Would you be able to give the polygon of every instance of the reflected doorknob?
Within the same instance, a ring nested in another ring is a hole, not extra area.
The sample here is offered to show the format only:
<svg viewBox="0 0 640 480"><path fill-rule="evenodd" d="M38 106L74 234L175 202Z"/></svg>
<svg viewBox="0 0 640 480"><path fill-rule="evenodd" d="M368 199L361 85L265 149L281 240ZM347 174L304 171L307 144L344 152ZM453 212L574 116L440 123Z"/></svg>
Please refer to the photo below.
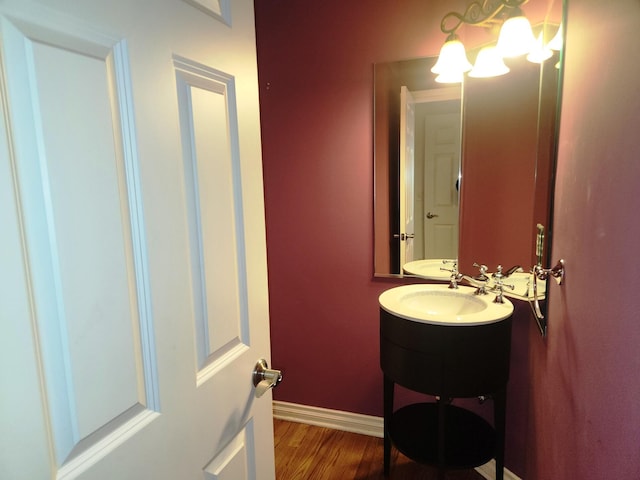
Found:
<svg viewBox="0 0 640 480"><path fill-rule="evenodd" d="M415 236L416 235L412 233L410 234L400 233L402 234L393 234L393 238L398 238L402 241L408 240L409 239L413 239Z"/></svg>
<svg viewBox="0 0 640 480"><path fill-rule="evenodd" d="M426 217L427 219L431 219L439 216L438 214L434 214L429 211L428 213L427 211Z"/></svg>
<svg viewBox="0 0 640 480"><path fill-rule="evenodd" d="M269 369L267 361L264 359L259 359L256 364L252 376L253 384L255 388L255 396L258 398L271 388L276 387L282 380L282 373L278 370Z"/></svg>

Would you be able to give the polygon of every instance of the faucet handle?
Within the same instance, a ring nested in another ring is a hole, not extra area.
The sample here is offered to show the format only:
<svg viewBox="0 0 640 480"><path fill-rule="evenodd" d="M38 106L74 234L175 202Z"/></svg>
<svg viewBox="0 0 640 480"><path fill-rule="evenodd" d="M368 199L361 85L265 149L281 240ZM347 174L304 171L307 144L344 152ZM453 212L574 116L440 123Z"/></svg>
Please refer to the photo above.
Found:
<svg viewBox="0 0 640 480"><path fill-rule="evenodd" d="M442 262L443 265L452 265L452 268L450 268L440 267L440 271L447 271L452 273L457 274L458 272L457 260L451 260L443 259Z"/></svg>
<svg viewBox="0 0 640 480"><path fill-rule="evenodd" d="M458 289L458 281L460 281L462 277L458 270L457 259L451 260L443 259L442 263L445 265L452 264L452 268L439 267L441 271L446 271L451 273L450 279L450 283L448 288L453 289Z"/></svg>
<svg viewBox="0 0 640 480"><path fill-rule="evenodd" d="M502 273L502 265L497 265L496 272L492 275L494 279L495 285L492 289L498 292L497 293L493 303L504 303L503 292L504 294L504 288L508 288L513 290L515 289L515 285L507 284L503 284L504 280L507 276Z"/></svg>
<svg viewBox="0 0 640 480"><path fill-rule="evenodd" d="M489 277L486 275L488 270L487 266L483 264L479 264L475 262L474 261L473 266L479 269L479 276L475 278L478 280L482 280L483 281L488 280Z"/></svg>

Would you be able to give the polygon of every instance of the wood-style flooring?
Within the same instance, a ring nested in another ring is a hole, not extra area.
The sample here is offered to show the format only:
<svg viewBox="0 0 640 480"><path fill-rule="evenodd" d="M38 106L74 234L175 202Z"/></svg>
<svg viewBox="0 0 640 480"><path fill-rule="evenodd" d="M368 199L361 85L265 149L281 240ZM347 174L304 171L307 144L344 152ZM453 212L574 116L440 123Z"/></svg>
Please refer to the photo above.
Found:
<svg viewBox="0 0 640 480"><path fill-rule="evenodd" d="M383 439L375 437L275 419L274 424L276 480L433 480L437 479L437 469L412 462L393 448L392 453L391 470L389 478L383 476ZM482 476L474 470L447 471L446 480L485 480Z"/></svg>

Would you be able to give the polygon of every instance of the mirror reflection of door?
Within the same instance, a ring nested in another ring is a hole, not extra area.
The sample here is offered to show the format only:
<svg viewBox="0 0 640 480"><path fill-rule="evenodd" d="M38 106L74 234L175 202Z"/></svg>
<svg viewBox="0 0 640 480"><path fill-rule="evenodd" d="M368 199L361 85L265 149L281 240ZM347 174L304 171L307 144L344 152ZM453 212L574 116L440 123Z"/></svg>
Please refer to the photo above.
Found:
<svg viewBox="0 0 640 480"><path fill-rule="evenodd" d="M424 212L423 216L424 248L424 258L433 258L452 259L457 258L458 246L458 187L460 160L460 113L427 113L424 118ZM459 107L459 102L444 102L452 104L454 108ZM435 103L426 103L425 107L433 107Z"/></svg>
<svg viewBox="0 0 640 480"><path fill-rule="evenodd" d="M399 194L400 200L400 223L401 229L399 241L399 250L400 266L414 260L414 244L415 228L414 224L415 146L415 112L413 96L406 86L401 86L400 141L400 164L399 168L400 176Z"/></svg>
<svg viewBox="0 0 640 480"><path fill-rule="evenodd" d="M414 115L415 147L414 152L413 215L414 225L413 260L424 259L455 259L458 255L459 187L461 128L461 92L459 87L447 87L412 92Z"/></svg>

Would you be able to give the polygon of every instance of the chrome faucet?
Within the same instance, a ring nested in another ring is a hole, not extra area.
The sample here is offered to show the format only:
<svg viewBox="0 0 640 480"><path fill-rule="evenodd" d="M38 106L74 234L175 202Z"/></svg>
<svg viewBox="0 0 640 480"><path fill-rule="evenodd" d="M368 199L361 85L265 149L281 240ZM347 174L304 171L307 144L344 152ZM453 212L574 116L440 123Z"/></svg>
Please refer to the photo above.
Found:
<svg viewBox="0 0 640 480"><path fill-rule="evenodd" d="M443 260L443 264L447 265L448 264L452 264L452 268L450 269L442 267L439 269L442 271L446 271L451 272L449 288L452 289L458 289L458 282L462 279L462 275L458 272L457 260Z"/></svg>
<svg viewBox="0 0 640 480"><path fill-rule="evenodd" d="M506 273L502 274L502 265L498 265L496 271L492 276L494 280L494 284L491 290L497 293L493 303L505 303L503 295L504 291L504 288L508 288L514 291L515 286L511 284L505 284L503 279L508 277L515 272L519 270L522 271L522 269L520 266L516 266L509 269Z"/></svg>
<svg viewBox="0 0 640 480"><path fill-rule="evenodd" d="M486 295L487 293L486 288L489 283L491 279L487 274L488 267L485 265L480 265L474 262L473 266L479 268L479 274L473 277L466 275L461 275L462 279L467 281L471 286L476 287L475 295Z"/></svg>
<svg viewBox="0 0 640 480"><path fill-rule="evenodd" d="M545 269L539 263L531 269L533 284L533 301L532 306L537 319L544 320L544 316L540 308L537 287L537 280L545 281L550 277L555 279L558 285L562 285L565 273L565 264L563 259L560 259L554 267L549 269Z"/></svg>

